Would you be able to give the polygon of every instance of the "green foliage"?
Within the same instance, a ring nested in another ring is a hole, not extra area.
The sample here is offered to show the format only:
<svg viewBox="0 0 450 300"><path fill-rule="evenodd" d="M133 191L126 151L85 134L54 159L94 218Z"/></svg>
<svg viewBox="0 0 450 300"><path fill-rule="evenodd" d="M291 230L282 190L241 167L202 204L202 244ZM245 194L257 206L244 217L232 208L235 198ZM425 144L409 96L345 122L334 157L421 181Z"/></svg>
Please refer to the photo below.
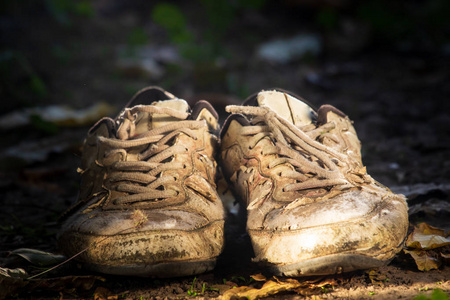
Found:
<svg viewBox="0 0 450 300"><path fill-rule="evenodd" d="M184 14L179 7L173 4L163 2L155 5L151 15L153 21L164 28L167 32L171 42L178 46L182 56L190 60L196 61L201 60L206 56L207 47L204 47L196 43L193 33L189 30L187 22Z"/></svg>
<svg viewBox="0 0 450 300"><path fill-rule="evenodd" d="M208 25L203 33L203 39L207 41L208 45L213 56L221 56L225 55L223 44L223 40L228 32L232 24L235 20L238 12L244 9L261 9L266 4L267 0L252 0L248 1L244 0L233 1L225 0L199 0L202 5L205 12L205 15L208 21Z"/></svg>
<svg viewBox="0 0 450 300"><path fill-rule="evenodd" d="M93 17L95 14L94 10L90 1L79 1L74 4L73 9L74 14L84 17Z"/></svg>
<svg viewBox="0 0 450 300"><path fill-rule="evenodd" d="M46 0L45 2L47 9L53 18L59 23L66 26L71 26L73 17L77 16L80 17L94 17L95 13L91 2L87 0L78 1L68 0Z"/></svg>
<svg viewBox="0 0 450 300"><path fill-rule="evenodd" d="M208 23L200 33L198 38L189 28L189 23L185 15L177 5L170 3L164 2L156 4L151 15L153 21L165 29L172 43L178 46L183 57L194 62L203 61L213 61L218 57L227 55L227 51L223 45L223 41L232 23L235 19L238 11L244 9L261 9L268 0L252 0L248 1L242 0L237 1L219 0L197 0L201 3L201 8Z"/></svg>
<svg viewBox="0 0 450 300"><path fill-rule="evenodd" d="M41 78L35 74L32 74L30 78L30 87L31 91L39 97L41 98L45 97L48 93L47 89L45 84Z"/></svg>
<svg viewBox="0 0 450 300"><path fill-rule="evenodd" d="M32 103L39 99L46 98L49 94L47 86L42 78L35 72L28 59L22 53L11 50L5 50L0 53L0 85L2 92L7 94L3 96L8 96L20 100L24 100Z"/></svg>
<svg viewBox="0 0 450 300"><path fill-rule="evenodd" d="M175 44L192 43L193 41L193 37L192 33L188 30L186 21L184 13L180 10L178 6L170 3L157 3L152 12L152 20L156 23L164 28L168 33L170 38Z"/></svg>
<svg viewBox="0 0 450 300"><path fill-rule="evenodd" d="M195 288L195 283L197 279L195 276L194 278L190 288L187 292L188 295L192 297L198 296L201 295L205 295L203 294L207 291L219 291L219 289L214 288L210 287L209 286L208 288L206 283L203 283L202 286L201 291L197 291Z"/></svg>
<svg viewBox="0 0 450 300"><path fill-rule="evenodd" d="M449 297L447 293L439 289L434 289L431 294L431 297L429 297L425 296L427 295L421 294L413 298L415 299L412 300L448 300L449 298Z"/></svg>
<svg viewBox="0 0 450 300"><path fill-rule="evenodd" d="M197 278L195 276L194 278L190 288L187 293L188 293L189 296L196 296L198 295L196 291L195 290L194 286Z"/></svg>
<svg viewBox="0 0 450 300"><path fill-rule="evenodd" d="M128 36L128 45L133 46L137 46L144 45L149 43L149 37L142 27L136 27L135 26Z"/></svg>
<svg viewBox="0 0 450 300"><path fill-rule="evenodd" d="M206 31L207 38L213 43L217 43L219 39L223 37L228 30L232 20L234 20L235 11L234 7L230 5L229 1L225 0L201 0L201 2L205 8L206 16L209 22L209 25Z"/></svg>
<svg viewBox="0 0 450 300"><path fill-rule="evenodd" d="M55 134L59 132L59 127L55 124L42 119L40 116L36 115L31 115L30 117L30 121L32 125L34 128L39 130L48 134Z"/></svg>

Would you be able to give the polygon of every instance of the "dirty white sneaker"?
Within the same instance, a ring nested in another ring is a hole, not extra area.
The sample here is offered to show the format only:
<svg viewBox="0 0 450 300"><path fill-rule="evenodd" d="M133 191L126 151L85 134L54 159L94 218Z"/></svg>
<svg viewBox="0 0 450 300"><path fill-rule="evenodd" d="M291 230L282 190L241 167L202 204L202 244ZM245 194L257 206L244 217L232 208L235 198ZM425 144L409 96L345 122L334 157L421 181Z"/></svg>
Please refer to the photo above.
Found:
<svg viewBox="0 0 450 300"><path fill-rule="evenodd" d="M63 252L69 257L82 252L76 259L89 269L103 273L139 276L166 277L192 275L211 270L224 245L224 208L216 190L215 179L217 166L214 157L217 145L216 133L219 128L217 114L208 102L200 101L191 110L186 102L158 88L151 87L138 92L116 119L104 118L91 128L85 141L80 172L82 176L79 200L69 211L58 236L58 243Z"/></svg>
<svg viewBox="0 0 450 300"><path fill-rule="evenodd" d="M224 174L247 209L247 229L252 241L256 261L266 266L276 275L295 276L331 274L381 266L389 262L402 247L408 228L407 204L404 196L395 194L368 175L361 161L360 144L352 123L346 115L330 105L323 105L316 112L303 100L277 90L268 90L248 99L243 106L230 106L226 109L233 114L225 121L221 134L221 162Z"/></svg>

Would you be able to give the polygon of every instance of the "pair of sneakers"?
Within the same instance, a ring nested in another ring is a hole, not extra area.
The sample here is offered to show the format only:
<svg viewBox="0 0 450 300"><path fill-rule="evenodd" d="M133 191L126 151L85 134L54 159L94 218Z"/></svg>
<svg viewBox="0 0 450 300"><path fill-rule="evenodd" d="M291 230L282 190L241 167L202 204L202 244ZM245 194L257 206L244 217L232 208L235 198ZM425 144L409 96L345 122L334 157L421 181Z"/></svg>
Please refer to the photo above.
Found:
<svg viewBox="0 0 450 300"><path fill-rule="evenodd" d="M224 227L226 212L217 189L218 166L241 205L247 209L247 230L251 239L256 261L275 275L294 276L333 274L380 266L388 263L402 247L408 228L407 205L404 196L395 194L368 175L361 161L360 144L352 123L346 115L331 105L323 105L316 111L304 100L282 90L267 90L250 97L240 106L228 106L227 111L231 113L220 130L217 113L207 101L199 101L191 109L186 102L159 88L149 87L138 92L116 119L103 118L92 127L84 144L80 173L82 178L79 200L67 213L58 237L59 246L68 257L73 256L88 269L110 274L159 277L189 276L212 270L224 247Z"/></svg>

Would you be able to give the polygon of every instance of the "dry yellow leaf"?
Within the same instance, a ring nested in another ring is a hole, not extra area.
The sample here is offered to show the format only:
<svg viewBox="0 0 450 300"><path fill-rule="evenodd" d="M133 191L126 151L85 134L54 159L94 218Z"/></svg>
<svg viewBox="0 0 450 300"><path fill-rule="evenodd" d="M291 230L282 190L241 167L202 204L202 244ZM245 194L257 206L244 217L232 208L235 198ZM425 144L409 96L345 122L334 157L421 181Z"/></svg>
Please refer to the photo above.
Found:
<svg viewBox="0 0 450 300"><path fill-rule="evenodd" d="M298 288L303 285L295 279L287 279L285 280L279 280L275 281L271 280L267 281L260 289L254 288L248 286L244 286L228 290L223 294L222 299L227 300L235 298L259 299L267 296L276 294L280 292L291 290Z"/></svg>
<svg viewBox="0 0 450 300"><path fill-rule="evenodd" d="M416 250L411 251L405 250L404 251L404 252L411 255L415 261L417 266L420 271L428 271L439 268L442 262L439 258L434 256L432 251Z"/></svg>
<svg viewBox="0 0 450 300"><path fill-rule="evenodd" d="M265 281L268 279L265 276L260 273L259 274L251 275L249 276L252 278L256 281Z"/></svg>
<svg viewBox="0 0 450 300"><path fill-rule="evenodd" d="M446 234L444 230L431 226L425 223L422 223L415 227L413 232L409 235L406 244L407 248L422 249L427 250L445 246L450 244L450 239L448 239Z"/></svg>

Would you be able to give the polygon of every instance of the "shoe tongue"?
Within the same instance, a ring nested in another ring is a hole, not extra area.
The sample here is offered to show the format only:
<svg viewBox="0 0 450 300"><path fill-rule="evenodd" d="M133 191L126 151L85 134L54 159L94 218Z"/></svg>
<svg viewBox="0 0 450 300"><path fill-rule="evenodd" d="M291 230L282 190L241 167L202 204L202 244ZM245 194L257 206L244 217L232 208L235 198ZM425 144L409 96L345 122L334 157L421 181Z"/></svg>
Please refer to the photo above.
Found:
<svg viewBox="0 0 450 300"><path fill-rule="evenodd" d="M141 112L137 117L135 124L135 134L138 135L146 132L149 130L156 128L161 127L175 121L180 120L174 117L164 114L159 114L155 113L151 114L149 113ZM151 106L164 107L169 108L183 112L189 112L189 107L188 103L184 100L180 99L169 99L171 100L157 101L152 103Z"/></svg>
<svg viewBox="0 0 450 300"><path fill-rule="evenodd" d="M284 118L292 123L296 126L299 127L310 124L314 121L313 117L315 114L314 110L308 105L306 103L283 92L272 90L274 91L264 91L260 92L257 96L257 101L260 106L265 106L270 108Z"/></svg>

